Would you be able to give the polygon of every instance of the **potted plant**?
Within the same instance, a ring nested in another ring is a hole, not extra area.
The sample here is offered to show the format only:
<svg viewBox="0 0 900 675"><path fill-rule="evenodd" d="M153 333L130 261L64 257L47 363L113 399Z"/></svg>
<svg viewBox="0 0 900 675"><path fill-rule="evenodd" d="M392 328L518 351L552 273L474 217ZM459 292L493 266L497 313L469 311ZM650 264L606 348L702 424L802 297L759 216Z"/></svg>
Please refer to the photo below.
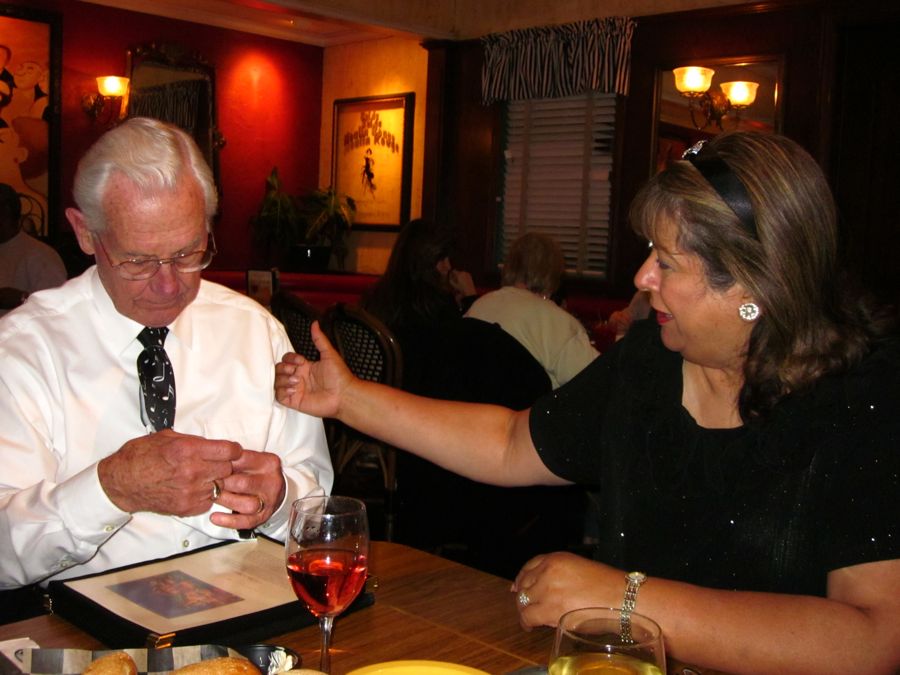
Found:
<svg viewBox="0 0 900 675"><path fill-rule="evenodd" d="M356 211L355 201L351 197L337 193L333 187L315 189L299 198L298 207L301 219L305 227L304 242L309 245L327 246L335 256L339 269L343 270L347 251L346 236L352 226Z"/></svg>
<svg viewBox="0 0 900 675"><path fill-rule="evenodd" d="M265 192L258 210L251 220L255 241L264 251L268 259L280 259L294 244L303 238L303 230L295 197L283 190L277 167L273 168L266 180Z"/></svg>
<svg viewBox="0 0 900 675"><path fill-rule="evenodd" d="M356 209L354 200L348 196L340 195L331 187L313 190L298 198L284 190L276 166L266 179L266 190L257 212L251 221L257 242L267 253L269 257L280 257L282 265L287 271L323 271L327 268L333 252L341 270L347 254L346 235L351 228Z"/></svg>

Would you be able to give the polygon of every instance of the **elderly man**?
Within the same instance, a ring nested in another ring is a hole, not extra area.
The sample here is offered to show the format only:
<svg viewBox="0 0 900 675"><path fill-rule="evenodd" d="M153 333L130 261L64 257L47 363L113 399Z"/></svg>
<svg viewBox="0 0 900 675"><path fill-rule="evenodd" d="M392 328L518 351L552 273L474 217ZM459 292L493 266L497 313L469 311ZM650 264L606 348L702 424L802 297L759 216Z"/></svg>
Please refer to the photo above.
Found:
<svg viewBox="0 0 900 675"><path fill-rule="evenodd" d="M273 396L274 363L291 347L283 328L258 303L199 277L216 252L210 226L217 202L211 173L189 135L157 120L134 118L106 133L80 160L73 194L78 207L65 211L83 251L95 257L96 265L60 288L37 293L0 322L0 590L90 573L186 551L219 541L238 538L240 530L256 529L274 537L283 537L292 499L331 489L333 474L321 421L278 405Z"/></svg>

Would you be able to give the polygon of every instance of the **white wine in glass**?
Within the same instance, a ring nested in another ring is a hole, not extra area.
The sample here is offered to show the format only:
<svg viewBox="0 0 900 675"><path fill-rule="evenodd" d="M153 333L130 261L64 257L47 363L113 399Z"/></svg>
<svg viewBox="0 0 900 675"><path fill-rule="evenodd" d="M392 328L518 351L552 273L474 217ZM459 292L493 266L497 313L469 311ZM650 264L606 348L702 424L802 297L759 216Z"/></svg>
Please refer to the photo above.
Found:
<svg viewBox="0 0 900 675"><path fill-rule="evenodd" d="M663 675L667 672L662 634L659 625L647 617L632 612L628 618L630 634L623 637L622 625L623 617L620 609L606 608L585 608L571 611L563 615L559 621L550 657L548 675Z"/></svg>
<svg viewBox="0 0 900 675"><path fill-rule="evenodd" d="M322 644L319 671L330 674L330 643L334 617L344 611L358 595L366 581L369 538L368 521L364 503L356 498L334 496L314 496L296 500L292 505L287 538L285 544L287 572L295 594L319 620L322 637Z"/></svg>

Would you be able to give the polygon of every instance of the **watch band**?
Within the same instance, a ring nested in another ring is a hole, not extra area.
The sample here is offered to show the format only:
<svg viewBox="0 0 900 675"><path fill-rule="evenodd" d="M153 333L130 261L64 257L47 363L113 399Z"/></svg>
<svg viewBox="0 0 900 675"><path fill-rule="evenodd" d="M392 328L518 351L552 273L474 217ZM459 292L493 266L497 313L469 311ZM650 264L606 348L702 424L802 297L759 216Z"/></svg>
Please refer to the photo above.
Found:
<svg viewBox="0 0 900 675"><path fill-rule="evenodd" d="M637 595L641 586L647 579L647 575L642 572L636 571L632 571L625 575L626 583L626 588L620 616L620 631L622 641L626 643L632 643L633 639L631 631L631 622L630 617L636 606Z"/></svg>

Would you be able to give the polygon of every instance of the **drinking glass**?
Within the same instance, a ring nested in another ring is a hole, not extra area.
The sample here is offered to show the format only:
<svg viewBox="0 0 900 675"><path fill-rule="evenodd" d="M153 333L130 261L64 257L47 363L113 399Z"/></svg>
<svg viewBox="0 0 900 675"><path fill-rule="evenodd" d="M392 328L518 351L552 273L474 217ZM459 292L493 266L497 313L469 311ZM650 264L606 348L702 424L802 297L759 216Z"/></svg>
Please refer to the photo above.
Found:
<svg viewBox="0 0 900 675"><path fill-rule="evenodd" d="M293 501L285 547L287 572L295 594L319 620L322 637L322 644L319 670L330 674L330 643L334 617L344 611L358 595L366 580L369 537L366 509L363 502L354 498L338 496L312 496Z"/></svg>
<svg viewBox="0 0 900 675"><path fill-rule="evenodd" d="M665 675L666 663L661 629L654 621L642 615L630 613L630 640L627 631L623 637L622 625L623 617L620 609L606 608L584 608L568 612L561 617L557 627L548 670L549 675L571 675L588 673L592 675Z"/></svg>

